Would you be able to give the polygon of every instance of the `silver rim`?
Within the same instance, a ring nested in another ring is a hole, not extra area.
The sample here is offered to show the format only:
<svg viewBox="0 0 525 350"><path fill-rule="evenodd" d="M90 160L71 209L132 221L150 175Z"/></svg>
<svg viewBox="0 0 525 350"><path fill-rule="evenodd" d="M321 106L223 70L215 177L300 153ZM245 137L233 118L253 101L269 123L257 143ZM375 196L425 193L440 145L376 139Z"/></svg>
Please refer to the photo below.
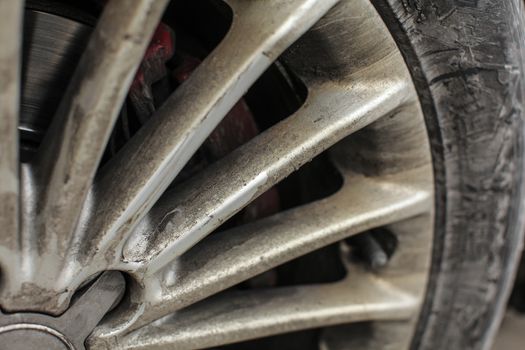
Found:
<svg viewBox="0 0 525 350"><path fill-rule="evenodd" d="M0 262L3 270L0 302L4 311L11 312L0 319L0 341L16 329L29 339L34 335L34 326L57 331L71 346L82 347L85 338L89 348L149 349L209 347L309 328L325 328L319 343L322 349L341 349L343 345L374 349L408 348L424 295L429 270L433 227L433 182L429 144L417 96L401 54L369 0L303 0L273 1L227 0L234 13L232 27L220 44L112 160L97 173L97 168L141 58L167 4L168 0L136 0L133 8L118 0L108 2L34 162L20 164L18 158L18 126L22 1L0 0L0 11L5 18L0 25L0 66L2 81L0 88ZM309 94L299 110L186 182L167 191L168 186L215 127L254 82L284 51L280 59L305 85ZM208 237L222 223L295 170L326 150L345 182L335 195ZM347 276L337 283L219 292L295 258L338 241ZM382 269L366 268L352 260L345 238L379 227L385 227L397 237L397 249ZM130 276L127 297L101 322L102 317L120 297L124 284L121 274L109 270L124 271ZM349 323L371 321L374 336L359 335ZM94 278L99 278L80 298L70 299L78 288ZM85 327L65 320L86 319Z"/></svg>

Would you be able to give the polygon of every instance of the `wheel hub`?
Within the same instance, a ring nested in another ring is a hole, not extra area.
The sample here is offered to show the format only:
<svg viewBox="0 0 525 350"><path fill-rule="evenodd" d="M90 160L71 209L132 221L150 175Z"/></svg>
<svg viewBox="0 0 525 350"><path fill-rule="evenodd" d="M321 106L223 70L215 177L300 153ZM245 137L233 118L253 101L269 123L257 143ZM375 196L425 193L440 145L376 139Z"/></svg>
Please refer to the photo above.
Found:
<svg viewBox="0 0 525 350"><path fill-rule="evenodd" d="M63 334L50 327L33 323L18 323L9 325L0 328L0 343L8 344L15 349L26 350L40 348L62 350L71 350L75 348L69 339Z"/></svg>
<svg viewBox="0 0 525 350"><path fill-rule="evenodd" d="M9 350L30 350L35 349L58 350L77 350L84 349L84 343L87 337L102 318L121 298L125 284L123 276L117 272L111 271L103 274L76 299L65 313L58 317L54 317L37 313L0 314L0 344L9 344Z"/></svg>

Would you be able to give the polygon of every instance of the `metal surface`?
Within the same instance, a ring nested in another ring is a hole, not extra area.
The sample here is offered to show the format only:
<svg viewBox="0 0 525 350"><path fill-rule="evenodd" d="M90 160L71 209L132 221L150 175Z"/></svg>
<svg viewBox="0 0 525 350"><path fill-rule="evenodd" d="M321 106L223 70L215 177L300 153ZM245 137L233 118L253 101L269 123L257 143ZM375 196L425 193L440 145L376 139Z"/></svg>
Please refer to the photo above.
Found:
<svg viewBox="0 0 525 350"><path fill-rule="evenodd" d="M69 309L63 314L58 317L53 317L35 313L20 313L0 315L0 349L23 350L43 349L50 350L77 350L84 349L85 340L102 318L120 298L124 292L125 284L124 278L119 272L111 271L102 274L78 299L73 301Z"/></svg>
<svg viewBox="0 0 525 350"><path fill-rule="evenodd" d="M134 75L167 1L139 0L131 7L123 0L108 1L34 163L23 164L19 177L16 134L19 78L16 74L20 39L20 4L0 0L0 11L13 11L12 20L3 22L0 39L11 49L0 52L0 69L10 77L0 88L0 184L1 208L0 259L3 283L0 289L0 306L13 314L0 316L0 337L23 346L41 338L58 348L82 347L85 338L90 349L117 349L202 348L311 328L366 321L390 337L347 341L370 349L407 348L416 322L428 275L433 225L433 182L429 145L418 99L402 57L382 21L368 0L296 0L280 1L230 0L234 20L226 37L118 153L100 170L100 159ZM280 56L280 63L306 86L307 99L297 111L189 179L165 190L217 125L269 65ZM279 182L325 150L344 179L342 187L329 197L211 235L223 223ZM227 289L293 259L336 242L347 271L345 279L331 283L244 290ZM377 227L386 227L398 239L397 249L384 266L372 270L357 264L344 239ZM105 272L78 300L72 296L87 281L107 270L122 270L129 274L126 296L112 312L101 320L120 295L124 280L118 272ZM319 346L324 349L342 349L340 332L330 328L323 331Z"/></svg>
<svg viewBox="0 0 525 350"><path fill-rule="evenodd" d="M197 246L183 255L177 261L168 283L164 282L167 277L160 273L143 282L146 287L143 297L148 306L143 310L126 309L126 315L119 315L119 319L127 320L127 328L134 328L187 306L285 262L309 252L371 228L427 212L431 206L429 194L415 185L400 185L400 178L408 177L413 179L417 178L417 174L406 173L399 177L386 178L380 181L349 174L347 181L353 185L345 187L332 197L281 213L268 218L227 231L220 235L210 237L205 244ZM112 323L108 329L118 329ZM156 292L159 284L165 287Z"/></svg>
<svg viewBox="0 0 525 350"><path fill-rule="evenodd" d="M1 0L0 5L0 11L4 18L0 27L0 42L4 43L0 54L0 190L0 225L2 232L0 236L0 257L4 256L10 252L20 252L19 231L19 220L20 212L19 193L20 185L19 174L18 129L17 131L20 93L20 72L21 66L20 61L23 3L19 1ZM15 264L20 264L20 255L12 258Z"/></svg>
<svg viewBox="0 0 525 350"><path fill-rule="evenodd" d="M68 79L74 71L92 31L92 27L57 15L30 10L26 10L24 14L24 25L23 56L24 66L22 80L23 84L22 88L24 92L22 96L19 128L21 132L22 139L28 139L34 142L41 141L50 123L68 84Z"/></svg>
<svg viewBox="0 0 525 350"><path fill-rule="evenodd" d="M138 228L127 242L123 252L124 260L137 269L146 264L148 269L154 271L164 266L173 259L183 253L227 219L279 181L345 136L372 122L379 117L398 107L406 98L406 86L403 81L393 76L391 80L378 82L377 86L365 85L359 80L359 75L352 76L354 84L343 88L336 85L334 81L325 81L324 77L317 71L315 76L298 73L306 82L312 92L301 109L293 115L265 132L195 178L190 182L165 194L152 210L146 221L149 223ZM278 146L273 148L271 154L265 151L275 140L280 140ZM340 107L328 113L323 111L327 105L336 105ZM317 69L322 70L321 64Z"/></svg>
<svg viewBox="0 0 525 350"><path fill-rule="evenodd" d="M226 293L189 308L185 309L172 318L159 325L148 326L134 333L118 346L124 349L158 349L167 348L186 349L210 347L279 333L343 323L363 321L402 319L408 318L414 313L418 303L410 294L406 294L387 284L377 280L369 274L350 270L348 278L341 282L325 285L293 287L256 291Z"/></svg>
<svg viewBox="0 0 525 350"><path fill-rule="evenodd" d="M134 7L126 6L126 1L109 1L92 35L67 91L41 147L25 189L27 195L37 199L25 205L36 207L27 209L34 215L33 220L25 222L18 240L31 248L23 251L30 256L9 250L2 255L5 285L2 289L2 305L6 310L25 309L57 313L66 307L70 295L63 290L68 290L68 271L74 267L69 254L79 235L77 228L82 209L92 199L93 195L88 196L94 175L122 103L135 72L167 1L137 1ZM21 268L14 256L21 256L29 261L23 265L31 264L32 268ZM35 310L35 298L40 300Z"/></svg>
<svg viewBox="0 0 525 350"><path fill-rule="evenodd" d="M92 259L103 265L120 263L110 257L115 257L120 260L122 245L132 230L154 203L213 129L256 79L281 52L309 28L336 1L332 0L294 0L285 2L234 1L233 5L237 15L227 36L191 76L164 104L146 125L103 170L99 181L98 190L105 195L94 205L92 219L87 227L86 239L77 252L79 260ZM262 28L250 36L246 36L245 31L252 27ZM273 11L266 16L260 16L261 11ZM235 56L234 60L223 59Z"/></svg>

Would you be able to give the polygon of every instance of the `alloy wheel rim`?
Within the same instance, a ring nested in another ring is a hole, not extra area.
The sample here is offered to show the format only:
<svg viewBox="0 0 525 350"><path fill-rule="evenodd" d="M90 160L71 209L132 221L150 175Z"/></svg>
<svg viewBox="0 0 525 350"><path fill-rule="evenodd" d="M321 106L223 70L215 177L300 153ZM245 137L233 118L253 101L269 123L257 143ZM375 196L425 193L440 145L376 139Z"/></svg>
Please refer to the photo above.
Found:
<svg viewBox="0 0 525 350"><path fill-rule="evenodd" d="M137 67L168 1L140 0L134 8L126 8L121 0L108 2L50 128L33 162L20 165L18 158L18 126L22 3L0 0L0 12L10 14L0 34L5 50L0 53L0 69L5 79L0 91L0 171L0 221L3 232L0 241L3 286L0 290L0 304L5 312L23 315L27 311L55 316L66 313L75 290L104 271L119 270L129 274L127 297L90 335L88 348L152 349L209 347L303 329L370 321L391 339L348 337L351 331L328 327L320 342L325 348L336 349L340 340L378 349L395 341L401 349L408 346L424 295L429 270L433 228L433 182L430 149L418 98L403 57L369 0L356 1L292 0L285 2L228 0L233 13L232 27L220 44L117 155L99 171L99 162ZM188 181L167 191L167 187L221 119L272 62L279 58L307 88L308 96L302 106L294 113ZM236 212L317 155L327 150L345 182L339 191L329 197L227 231L218 237L208 235ZM285 262L338 241L348 276L336 283L243 291L221 291ZM344 239L377 227L387 227L398 240L397 249L383 269L369 269L354 262ZM14 324L5 316L2 324Z"/></svg>

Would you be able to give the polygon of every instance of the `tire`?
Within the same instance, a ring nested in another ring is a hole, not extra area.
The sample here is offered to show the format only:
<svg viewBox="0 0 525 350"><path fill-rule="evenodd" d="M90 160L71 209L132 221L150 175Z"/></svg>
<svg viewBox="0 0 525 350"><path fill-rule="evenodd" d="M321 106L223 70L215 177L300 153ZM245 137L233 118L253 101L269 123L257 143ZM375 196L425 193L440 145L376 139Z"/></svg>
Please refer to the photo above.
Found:
<svg viewBox="0 0 525 350"><path fill-rule="evenodd" d="M512 284L522 246L523 224L523 164L524 101L523 76L524 41L523 2L518 0L436 0L432 1L406 0L375 0L374 4L391 30L407 62L420 97L431 141L436 185L436 222L432 270L426 299L416 335L412 344L412 349L488 349L500 322Z"/></svg>

